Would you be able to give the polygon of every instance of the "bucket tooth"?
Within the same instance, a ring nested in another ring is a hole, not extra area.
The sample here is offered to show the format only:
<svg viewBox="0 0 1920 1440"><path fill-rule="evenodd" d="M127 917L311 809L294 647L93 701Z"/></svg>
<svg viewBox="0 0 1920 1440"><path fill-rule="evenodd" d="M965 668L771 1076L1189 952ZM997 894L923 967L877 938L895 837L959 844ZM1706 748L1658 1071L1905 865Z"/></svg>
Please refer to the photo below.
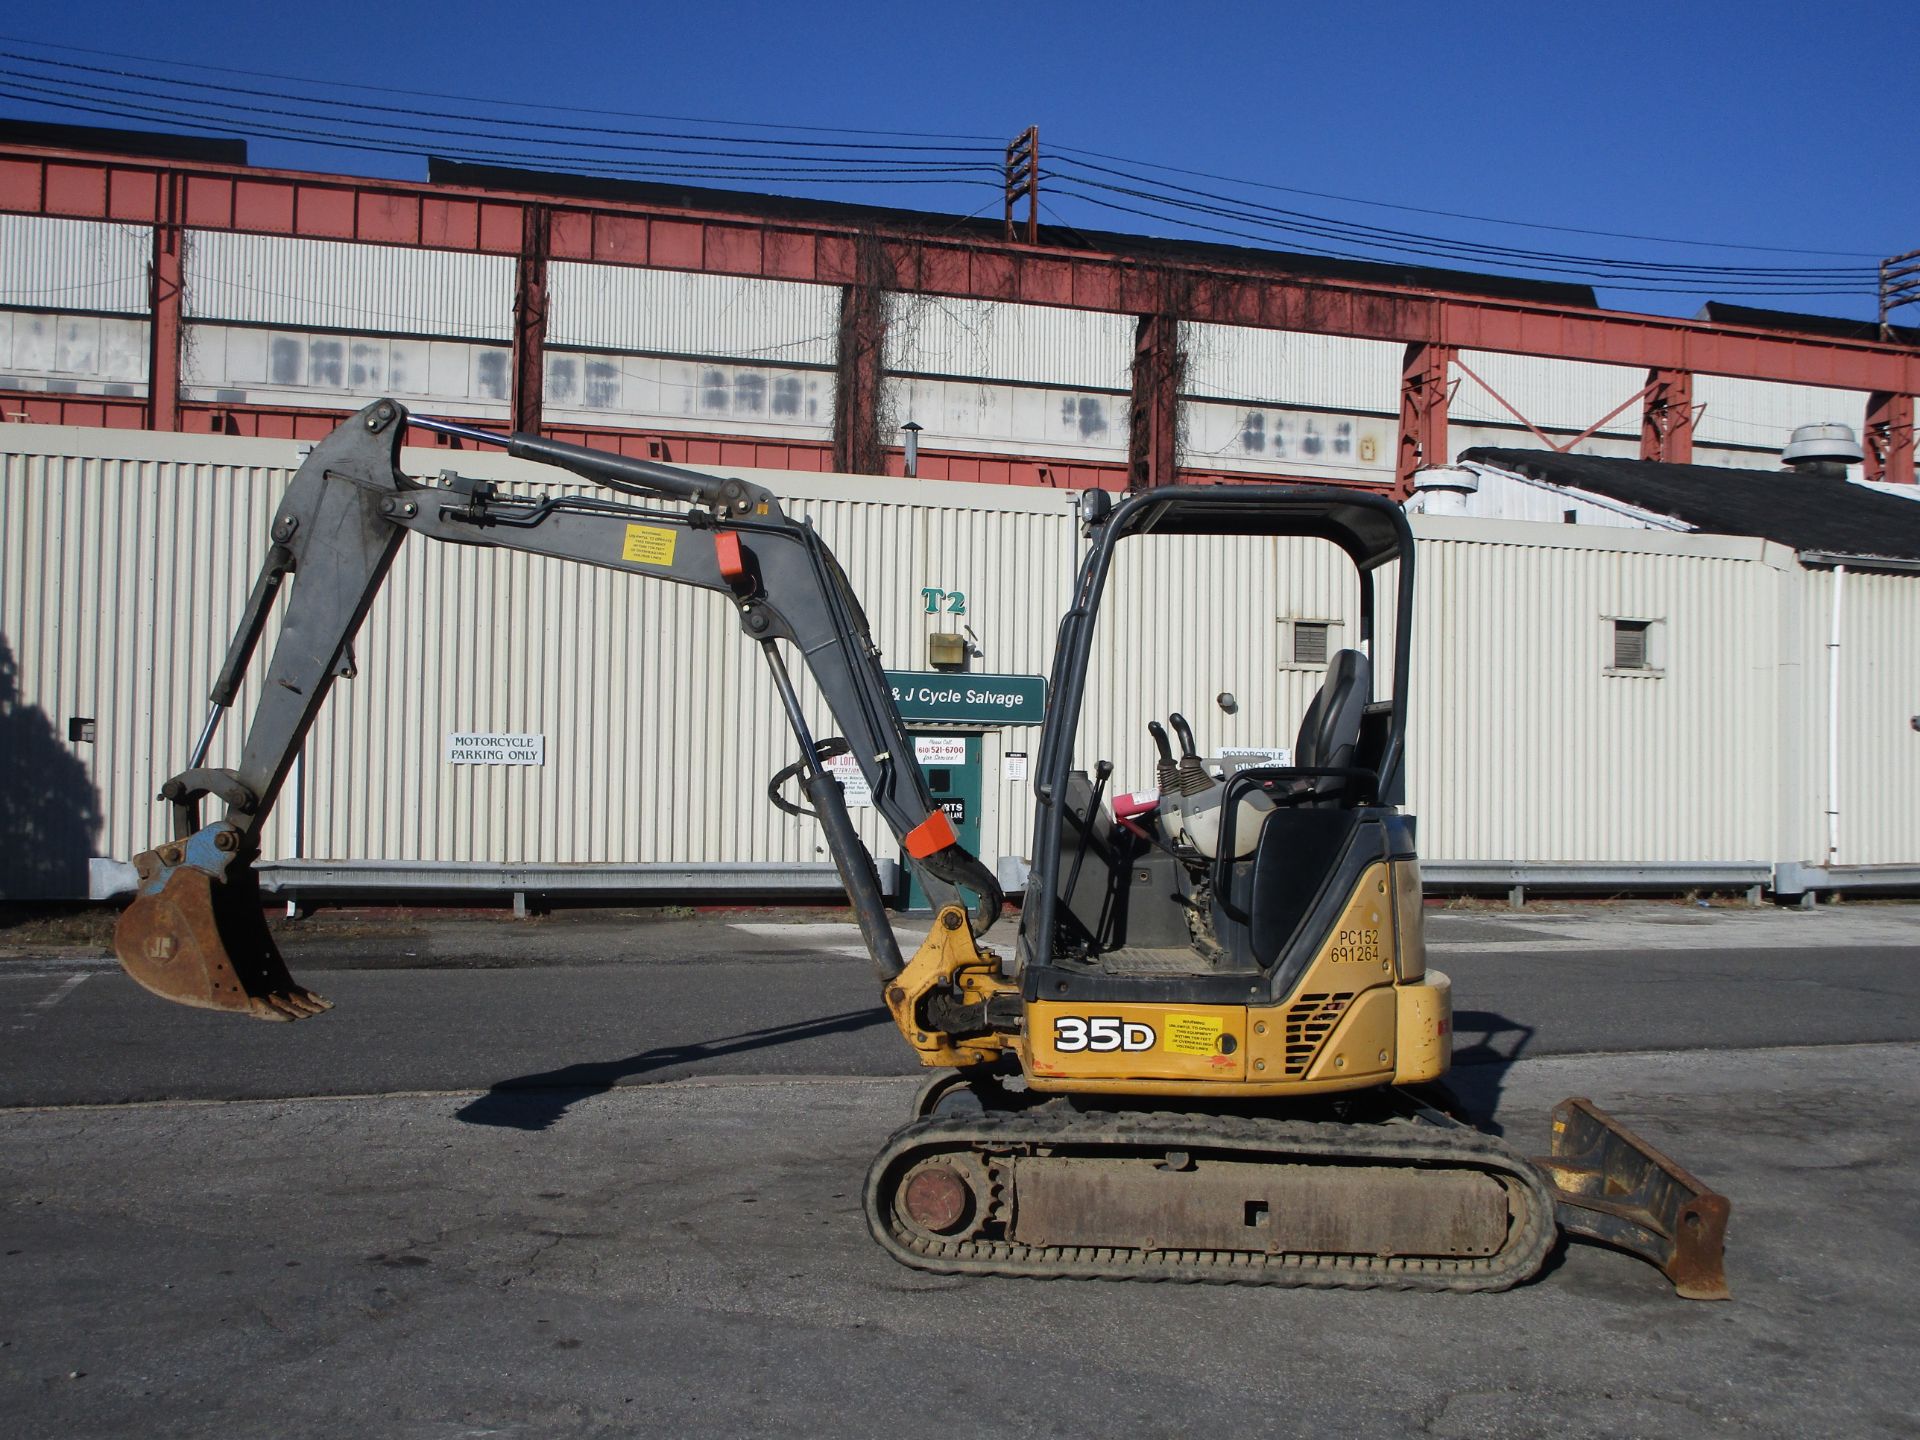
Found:
<svg viewBox="0 0 1920 1440"><path fill-rule="evenodd" d="M1668 1157L1584 1098L1568 1098L1553 1110L1551 1155L1535 1159L1551 1185L1561 1229L1639 1255L1663 1271L1683 1299L1720 1300L1731 1298L1724 1273L1724 1239L1731 1206L1727 1197L1711 1190Z"/></svg>
<svg viewBox="0 0 1920 1440"><path fill-rule="evenodd" d="M115 954L130 977L152 993L186 1006L244 1014L263 1020L294 1021L324 1012L332 1003L295 983L266 925L256 875L243 861L234 863L234 879L220 880L190 862L168 866L162 855L149 853L135 861L143 877L152 876L119 920L114 936Z"/></svg>

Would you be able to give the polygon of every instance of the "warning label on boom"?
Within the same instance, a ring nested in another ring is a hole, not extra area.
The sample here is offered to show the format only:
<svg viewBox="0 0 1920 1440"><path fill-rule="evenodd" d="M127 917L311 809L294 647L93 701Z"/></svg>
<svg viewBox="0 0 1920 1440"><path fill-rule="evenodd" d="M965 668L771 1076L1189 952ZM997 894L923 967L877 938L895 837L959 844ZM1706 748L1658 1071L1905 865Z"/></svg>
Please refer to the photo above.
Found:
<svg viewBox="0 0 1920 1440"><path fill-rule="evenodd" d="M626 528L626 534L621 557L628 562L651 565L670 566L674 563L676 533L673 529L630 523Z"/></svg>

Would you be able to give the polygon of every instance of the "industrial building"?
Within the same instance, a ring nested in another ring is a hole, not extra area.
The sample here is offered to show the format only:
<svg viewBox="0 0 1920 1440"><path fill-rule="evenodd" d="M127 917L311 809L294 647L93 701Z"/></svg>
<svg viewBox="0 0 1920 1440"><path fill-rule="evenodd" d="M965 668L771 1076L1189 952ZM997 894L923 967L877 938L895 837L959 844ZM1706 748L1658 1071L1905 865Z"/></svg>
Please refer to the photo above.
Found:
<svg viewBox="0 0 1920 1440"><path fill-rule="evenodd" d="M1678 320L1600 310L1584 288L1074 231L1009 237L993 222L442 164L426 184L252 169L237 145L14 125L0 140L0 607L7 723L48 794L6 840L13 897L111 894L122 861L165 828L156 785L185 760L275 499L307 442L377 393L435 412L700 466L748 468L818 523L860 588L891 667L911 676L1043 677L1078 548L1073 493L1184 482L1305 479L1414 495L1417 475L1466 456L1471 473L1563 491L1542 515L1423 514L1410 793L1431 878L1443 887L1766 888L1785 894L1920 884L1920 646L1920 549L1822 546L1769 528L1681 518L1529 469L1519 454L1738 473L1772 472L1797 427L1843 422L1863 440L1856 482L1777 477L1907 509L1920 355L1910 335L1749 311ZM810 828L765 804L764 778L785 763L775 703L724 607L579 568L408 546L362 637L358 670L311 738L262 872L286 893L828 895L833 873ZM1118 686L1082 727L1082 748L1146 785L1145 716L1204 705L1211 745L1284 746L1353 610L1322 558L1299 546L1257 561L1222 548L1167 563L1249 576L1242 602L1272 613L1262 641L1232 650L1189 641L1233 628L1151 598L1189 592L1177 568L1137 587L1131 633L1166 673L1163 692ZM1017 885L1034 801L1022 778L1038 711L1009 702L1006 715L911 714L971 839ZM489 452L409 451L410 466L519 482L538 476ZM537 762L480 764L452 756L459 735L537 738ZM934 636L962 642L962 671L936 669ZM351 792L379 775L381 803Z"/></svg>

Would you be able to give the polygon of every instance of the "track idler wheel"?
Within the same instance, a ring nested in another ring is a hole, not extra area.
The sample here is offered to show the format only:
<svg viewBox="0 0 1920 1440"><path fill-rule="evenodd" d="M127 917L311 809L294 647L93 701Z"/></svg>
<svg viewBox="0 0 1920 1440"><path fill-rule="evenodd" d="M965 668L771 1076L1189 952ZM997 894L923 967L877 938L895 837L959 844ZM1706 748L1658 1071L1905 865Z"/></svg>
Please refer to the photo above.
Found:
<svg viewBox="0 0 1920 1440"><path fill-rule="evenodd" d="M192 851L213 841L208 830L136 858L141 883L138 894L116 924L114 951L125 971L145 989L175 1003L278 1021L298 1020L330 1010L332 1003L295 983L265 923L257 877L243 858L221 854L235 874L223 881L193 862Z"/></svg>

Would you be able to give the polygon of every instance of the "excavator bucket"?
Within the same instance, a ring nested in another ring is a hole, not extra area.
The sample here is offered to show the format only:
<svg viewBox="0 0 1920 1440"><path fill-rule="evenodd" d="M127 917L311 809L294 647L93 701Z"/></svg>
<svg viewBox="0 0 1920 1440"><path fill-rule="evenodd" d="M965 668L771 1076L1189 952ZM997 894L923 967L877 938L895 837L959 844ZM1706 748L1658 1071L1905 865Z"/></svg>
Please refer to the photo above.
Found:
<svg viewBox="0 0 1920 1440"><path fill-rule="evenodd" d="M265 923L257 878L250 866L236 861L233 878L221 880L186 859L179 844L139 856L135 862L141 881L138 895L116 924L115 952L124 969L138 984L161 997L188 1006L246 1014L261 1020L290 1021L321 1013L332 1003L295 983Z"/></svg>
<svg viewBox="0 0 1920 1440"><path fill-rule="evenodd" d="M1560 1228L1643 1257L1664 1271L1682 1299L1723 1300L1730 1298L1722 1256L1731 1203L1585 1098L1570 1098L1554 1108L1550 1156L1535 1159L1552 1187Z"/></svg>

